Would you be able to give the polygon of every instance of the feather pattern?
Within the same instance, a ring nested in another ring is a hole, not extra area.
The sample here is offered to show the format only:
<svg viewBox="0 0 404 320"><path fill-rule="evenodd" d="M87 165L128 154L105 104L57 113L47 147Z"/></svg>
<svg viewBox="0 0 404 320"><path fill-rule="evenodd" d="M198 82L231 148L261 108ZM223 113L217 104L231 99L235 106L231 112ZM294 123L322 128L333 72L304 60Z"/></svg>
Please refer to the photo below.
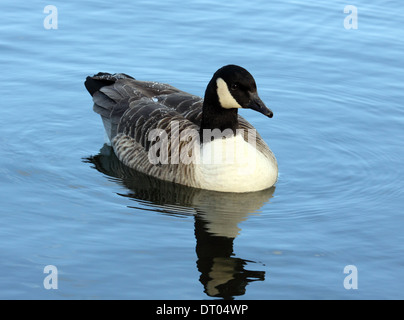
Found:
<svg viewBox="0 0 404 320"><path fill-rule="evenodd" d="M94 103L94 111L100 115L113 148L119 160L129 167L160 179L198 188L204 188L203 181L198 174L197 163L183 163L183 161L173 161L173 157L179 157L179 150L187 150L189 158L199 147L199 135L202 118L204 100L200 97L184 92L170 85L156 82L140 81L121 73L115 74L99 73L86 79L85 86L92 96ZM253 126L238 114L237 129L242 129L244 141L254 144L257 150L265 157L276 164L275 158L266 143L257 132L253 143L248 138L248 130L255 130ZM163 138L149 139L152 132L165 132L167 156L164 160L157 163L150 161L150 149ZM190 131L190 138L184 141L172 138L185 130ZM177 124L173 127L173 122Z"/></svg>

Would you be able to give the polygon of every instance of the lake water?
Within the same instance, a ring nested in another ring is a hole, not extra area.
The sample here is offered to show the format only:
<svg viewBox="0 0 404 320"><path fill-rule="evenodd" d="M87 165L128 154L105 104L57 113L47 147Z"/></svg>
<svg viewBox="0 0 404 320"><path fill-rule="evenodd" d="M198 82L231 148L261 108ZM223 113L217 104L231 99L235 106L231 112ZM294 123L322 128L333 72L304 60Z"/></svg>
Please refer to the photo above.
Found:
<svg viewBox="0 0 404 320"><path fill-rule="evenodd" d="M321 1L311 4L304 1L234 1L230 2L198 1L49 1L57 10L57 19L48 20L44 1L2 1L2 18L0 24L1 101L0 122L0 299L404 299L404 130L404 3L400 1ZM202 95L213 73L220 67L229 63L241 65L254 74L261 97L275 114L272 120L252 111L242 109L241 114L254 125L278 158L280 174L275 188L251 194L227 194L191 189L163 183L129 172L120 165L105 142L104 130L99 116L92 111L92 101L83 84L86 76L99 72L124 72L138 79L165 82L196 95ZM45 289L43 280L55 272L43 273L48 264L57 267L57 289ZM357 7L357 29L344 28L355 23L343 9L349 3Z"/></svg>

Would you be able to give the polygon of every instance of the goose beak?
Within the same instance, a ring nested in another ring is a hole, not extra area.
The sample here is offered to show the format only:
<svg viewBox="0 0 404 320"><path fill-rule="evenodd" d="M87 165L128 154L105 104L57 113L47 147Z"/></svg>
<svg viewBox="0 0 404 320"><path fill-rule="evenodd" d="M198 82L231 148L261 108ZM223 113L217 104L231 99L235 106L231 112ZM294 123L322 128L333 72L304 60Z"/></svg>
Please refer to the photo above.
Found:
<svg viewBox="0 0 404 320"><path fill-rule="evenodd" d="M263 102L259 97L257 93L252 93L251 95L251 99L247 107L251 109L261 113L270 118L274 117L273 116L273 112L268 108L266 106Z"/></svg>

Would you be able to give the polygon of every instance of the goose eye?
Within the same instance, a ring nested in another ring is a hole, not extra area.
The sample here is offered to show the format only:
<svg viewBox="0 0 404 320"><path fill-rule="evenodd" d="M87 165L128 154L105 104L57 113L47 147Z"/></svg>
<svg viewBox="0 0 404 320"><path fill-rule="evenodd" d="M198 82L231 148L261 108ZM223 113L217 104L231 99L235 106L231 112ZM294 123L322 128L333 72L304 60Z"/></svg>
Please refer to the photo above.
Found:
<svg viewBox="0 0 404 320"><path fill-rule="evenodd" d="M231 85L231 90L237 90L239 88L238 84L234 83Z"/></svg>

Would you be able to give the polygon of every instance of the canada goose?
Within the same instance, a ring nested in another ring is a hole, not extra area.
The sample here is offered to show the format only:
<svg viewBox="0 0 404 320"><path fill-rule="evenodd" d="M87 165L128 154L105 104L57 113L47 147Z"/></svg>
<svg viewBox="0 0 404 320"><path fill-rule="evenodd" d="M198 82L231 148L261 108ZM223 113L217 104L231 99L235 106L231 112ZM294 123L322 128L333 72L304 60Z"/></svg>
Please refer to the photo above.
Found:
<svg viewBox="0 0 404 320"><path fill-rule="evenodd" d="M259 98L255 81L251 74L243 68L235 65L227 65L216 71L206 89L204 99L179 90L171 85L154 82L136 80L130 76L120 73L116 74L100 73L86 79L85 86L93 98L95 112L101 115L110 142L119 160L129 167L154 177L192 187L225 192L249 192L263 190L274 185L277 179L278 169L275 157L265 142L250 123L238 114L238 108L247 108L255 110L271 118L273 114Z"/></svg>

